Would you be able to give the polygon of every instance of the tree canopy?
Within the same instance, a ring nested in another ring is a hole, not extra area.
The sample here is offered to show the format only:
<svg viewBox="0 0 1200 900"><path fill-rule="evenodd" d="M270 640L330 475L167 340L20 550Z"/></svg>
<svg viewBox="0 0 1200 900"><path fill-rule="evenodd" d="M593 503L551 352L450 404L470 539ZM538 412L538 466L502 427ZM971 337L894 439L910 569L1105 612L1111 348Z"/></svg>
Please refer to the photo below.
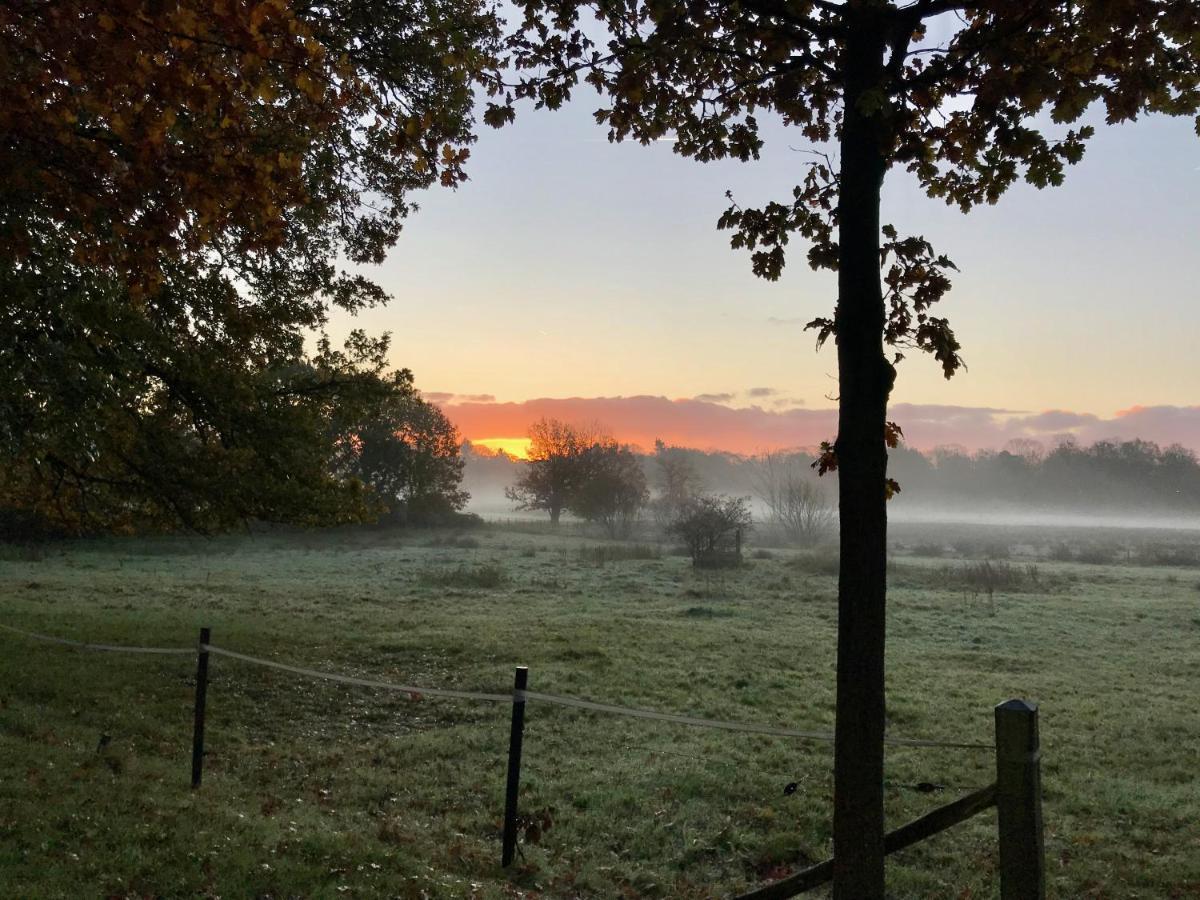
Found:
<svg viewBox="0 0 1200 900"><path fill-rule="evenodd" d="M472 78L491 58L497 22L476 0L334 0L330 3L118 0L19 1L0 6L0 323L0 355L10 376L0 388L0 453L4 458L3 504L52 518L66 529L121 527L137 520L217 528L246 516L332 522L362 515L361 493L320 469L329 459L329 414L380 373L388 342L356 333L344 350L306 346L306 337L322 332L332 308L353 312L388 299L357 267L380 261L399 233L416 189L461 182L472 136Z"/></svg>
<svg viewBox="0 0 1200 900"><path fill-rule="evenodd" d="M569 509L576 515L588 521L600 523L610 537L627 537L649 499L649 490L641 459L629 446L622 446L612 439L594 441L579 457L580 472L568 503Z"/></svg>
<svg viewBox="0 0 1200 900"><path fill-rule="evenodd" d="M336 448L336 470L342 475L356 479L370 489L373 498L384 507L394 520L426 524L436 523L464 507L470 495L461 488L464 464L460 450L461 438L457 429L438 407L422 398L414 388L411 371L402 370L380 380L380 399L362 406L354 420L341 419Z"/></svg>

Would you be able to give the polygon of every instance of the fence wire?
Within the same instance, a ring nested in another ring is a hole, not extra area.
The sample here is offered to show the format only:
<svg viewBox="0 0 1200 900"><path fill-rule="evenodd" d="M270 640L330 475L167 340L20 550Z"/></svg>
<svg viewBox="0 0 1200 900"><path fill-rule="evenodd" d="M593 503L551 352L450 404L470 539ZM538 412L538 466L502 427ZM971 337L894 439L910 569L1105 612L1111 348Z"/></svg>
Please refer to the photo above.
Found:
<svg viewBox="0 0 1200 900"><path fill-rule="evenodd" d="M175 648L116 645L78 641L31 632L6 625L0 623L0 629L40 641L95 651L136 653L145 654L186 655L195 655L196 651L195 647L183 648Z"/></svg>
<svg viewBox="0 0 1200 900"><path fill-rule="evenodd" d="M211 653L306 676L347 684L388 690L415 695L443 696L448 698L510 703L531 701L590 711L699 727L773 736L832 742L835 736L827 732L794 729L770 725L711 719L603 703L555 694L526 690L515 690L509 693L465 691L405 685L332 673L300 667L235 652L209 644L200 646ZM993 750L992 745L885 737L885 743L903 746Z"/></svg>
<svg viewBox="0 0 1200 900"><path fill-rule="evenodd" d="M425 695L458 699L509 703L513 702L513 694L467 691L405 685L314 670L260 658L232 651L209 644L200 644L200 649L217 655L239 660L245 662L281 670L304 676L327 680L350 685L388 690L413 695Z"/></svg>
<svg viewBox="0 0 1200 900"><path fill-rule="evenodd" d="M349 685L391 691L410 695L502 703L536 702L589 711L689 726L833 743L835 736L828 732L795 729L771 725L712 719L624 706L529 690L516 690L506 693L423 687L345 675L301 667L240 653L210 644L198 644L196 648L171 648L116 645L82 642L26 631L0 623L0 628L32 639L90 650L149 654L188 655L201 651L306 677L321 679ZM885 744L898 746L979 750L991 751L995 748L991 744L885 737Z"/></svg>

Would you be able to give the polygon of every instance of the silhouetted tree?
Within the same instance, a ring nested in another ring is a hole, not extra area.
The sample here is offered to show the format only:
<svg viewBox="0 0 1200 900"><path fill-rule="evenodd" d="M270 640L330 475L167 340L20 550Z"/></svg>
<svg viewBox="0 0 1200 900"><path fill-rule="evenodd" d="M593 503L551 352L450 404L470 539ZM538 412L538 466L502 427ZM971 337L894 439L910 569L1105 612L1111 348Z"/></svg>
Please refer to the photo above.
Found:
<svg viewBox="0 0 1200 900"><path fill-rule="evenodd" d="M597 428L570 424L553 418L543 418L532 424L529 429L530 445L528 452L528 461L515 484L506 489L506 496L522 510L544 510L548 512L552 523L557 525L564 510L568 509L573 492L579 483L583 472L580 462L582 455L596 439Z"/></svg>
<svg viewBox="0 0 1200 900"><path fill-rule="evenodd" d="M829 534L836 520L835 511L821 486L813 481L811 475L810 460L797 453L766 451L754 460L756 494L769 511L770 521L779 526L790 541L806 547L817 543Z"/></svg>
<svg viewBox="0 0 1200 900"><path fill-rule="evenodd" d="M394 518L415 522L433 522L462 508L470 497L461 487L464 463L460 451L461 438L456 428L438 407L424 400L414 388L411 372L402 370L381 381L380 395L365 407L355 421L342 423L336 465L340 476L357 478L370 488L373 495Z"/></svg>
<svg viewBox="0 0 1200 900"><path fill-rule="evenodd" d="M600 440L585 449L578 457L579 472L570 491L568 506L573 514L592 522L600 523L611 538L627 536L650 497L641 461L630 447L618 445L614 440Z"/></svg>
<svg viewBox="0 0 1200 900"><path fill-rule="evenodd" d="M839 371L839 418L837 439L822 450L820 470L838 469L841 528L834 822L836 900L882 900L884 893L883 811L884 663L886 620L886 501L897 489L887 474L887 450L900 436L886 417L901 350L912 347L934 354L948 378L960 367L959 344L947 321L930 311L950 287L951 262L921 237L904 237L880 220L880 191L889 168L905 167L929 194L966 210L995 201L1019 178L1039 187L1061 184L1066 166L1080 160L1093 127L1066 128L1098 101L1112 124L1150 112L1195 116L1200 104L1200 5L1184 0L844 0L740 0L679 0L523 0L524 17L513 41L514 65L528 76L511 85L498 72L485 121L499 125L514 117L514 100L525 96L554 109L583 80L607 96L609 104L595 114L614 140L652 141L674 133L674 151L700 160L756 158L761 146L757 115L767 110L818 146L835 145L837 159L816 160L787 201L749 210L733 204L718 224L733 231L732 246L750 249L756 274L778 278L793 235L809 242L808 264L837 272L837 303L833 315L812 320L820 341L835 336Z"/></svg>

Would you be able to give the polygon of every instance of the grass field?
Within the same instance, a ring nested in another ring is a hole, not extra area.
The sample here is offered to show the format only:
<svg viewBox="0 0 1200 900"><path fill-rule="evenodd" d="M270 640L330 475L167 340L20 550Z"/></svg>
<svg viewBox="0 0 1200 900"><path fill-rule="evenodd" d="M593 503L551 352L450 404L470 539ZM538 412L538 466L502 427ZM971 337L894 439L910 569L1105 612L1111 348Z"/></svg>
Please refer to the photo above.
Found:
<svg viewBox="0 0 1200 900"><path fill-rule="evenodd" d="M194 659L82 652L0 631L0 896L17 898L168 897L706 898L727 895L830 854L831 747L824 743L697 729L530 703L521 805L549 825L509 872L498 867L509 707L402 695L317 681L216 656L212 661L205 783L188 790ZM181 646L210 624L215 645L303 666L412 684L505 692L517 662L530 665L530 688L664 711L821 730L832 729L836 563L826 554L760 549L741 570L705 576L666 548L624 545L510 525L461 533L412 531L95 542L46 548L0 548L0 624L88 641ZM990 743L993 704L1016 695L1041 703L1050 894L1058 898L1200 898L1200 568L1188 564L1200 538L1193 534L1135 548L1127 536L897 528L889 624L889 729L893 736ZM889 858L889 885L894 897L962 900L997 897L994 812ZM889 823L895 826L994 778L989 752L891 746L887 762ZM932 794L913 789L921 781L946 786Z"/></svg>

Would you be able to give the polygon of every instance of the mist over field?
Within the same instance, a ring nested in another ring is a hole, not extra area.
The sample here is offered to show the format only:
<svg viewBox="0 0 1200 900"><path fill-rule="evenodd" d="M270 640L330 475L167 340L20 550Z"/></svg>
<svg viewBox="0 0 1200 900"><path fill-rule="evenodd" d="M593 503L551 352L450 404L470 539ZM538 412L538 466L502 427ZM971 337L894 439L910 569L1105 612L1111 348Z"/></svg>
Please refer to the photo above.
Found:
<svg viewBox="0 0 1200 900"><path fill-rule="evenodd" d="M889 519L895 523L960 523L976 525L1200 531L1200 467L1193 452L1177 445L1164 449L1145 441L1100 442L1086 447L1066 442L1047 452L1031 445L972 453L956 448L940 448L924 453L904 447L892 451L890 469L902 489L889 503ZM527 464L521 459L466 445L463 487L471 494L466 510L489 520L545 518L544 512L519 510L504 494ZM770 512L760 496L761 457L726 452L673 448L685 454L697 472L707 492L747 498L757 523L769 520ZM836 505L837 473L820 478L810 469L816 450L796 450L783 454L794 469L819 489L828 503ZM653 452L639 455L652 492L656 487L656 466Z"/></svg>

